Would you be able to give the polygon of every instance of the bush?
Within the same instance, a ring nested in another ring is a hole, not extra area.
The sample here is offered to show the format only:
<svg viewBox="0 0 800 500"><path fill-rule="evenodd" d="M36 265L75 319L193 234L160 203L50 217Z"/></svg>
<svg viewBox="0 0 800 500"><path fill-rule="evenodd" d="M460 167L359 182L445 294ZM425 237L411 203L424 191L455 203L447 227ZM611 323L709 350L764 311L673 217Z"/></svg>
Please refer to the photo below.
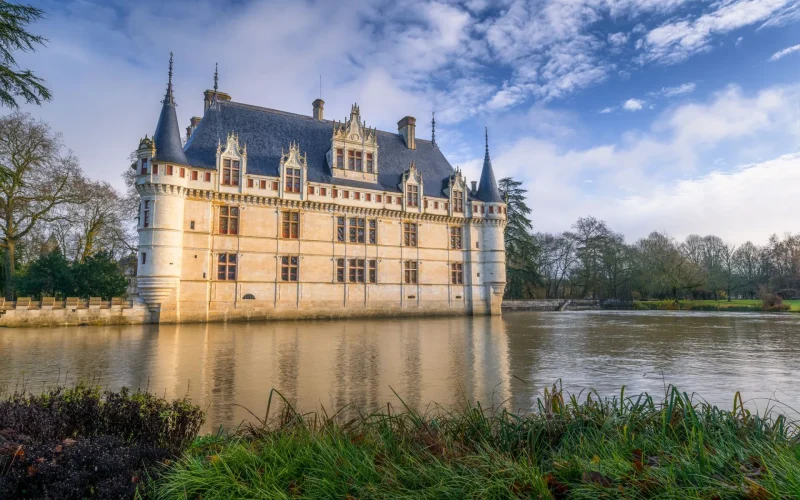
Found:
<svg viewBox="0 0 800 500"><path fill-rule="evenodd" d="M0 403L0 471L6 471L0 478L0 498L130 498L134 494L146 467L180 454L195 438L204 420L202 410L185 400L167 401L147 393L138 392L132 393L123 388L120 392L102 392L97 388L79 386L71 389L57 388L38 396L15 393Z"/></svg>
<svg viewBox="0 0 800 500"><path fill-rule="evenodd" d="M783 304L783 299L779 294L761 290L762 311L773 312L777 312L788 311L791 306L787 304Z"/></svg>

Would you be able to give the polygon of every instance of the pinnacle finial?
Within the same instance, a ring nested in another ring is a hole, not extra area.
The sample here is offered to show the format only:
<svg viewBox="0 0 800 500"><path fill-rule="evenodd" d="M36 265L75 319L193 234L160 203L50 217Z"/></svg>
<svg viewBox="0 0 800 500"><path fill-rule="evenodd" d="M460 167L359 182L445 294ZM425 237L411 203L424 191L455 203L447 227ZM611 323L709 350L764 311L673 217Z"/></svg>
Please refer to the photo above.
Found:
<svg viewBox="0 0 800 500"><path fill-rule="evenodd" d="M215 94L215 96L218 90L218 63L215 63L214 85L213 88Z"/></svg>
<svg viewBox="0 0 800 500"><path fill-rule="evenodd" d="M485 127L485 152L487 159L489 155L488 136L488 127Z"/></svg>
<svg viewBox="0 0 800 500"><path fill-rule="evenodd" d="M436 147L435 132L435 112L436 111L432 112L432 141L431 141L434 147Z"/></svg>
<svg viewBox="0 0 800 500"><path fill-rule="evenodd" d="M172 85L173 67L173 53L174 52L170 51L170 55L168 77L168 84L165 97L164 104L174 104L173 89Z"/></svg>

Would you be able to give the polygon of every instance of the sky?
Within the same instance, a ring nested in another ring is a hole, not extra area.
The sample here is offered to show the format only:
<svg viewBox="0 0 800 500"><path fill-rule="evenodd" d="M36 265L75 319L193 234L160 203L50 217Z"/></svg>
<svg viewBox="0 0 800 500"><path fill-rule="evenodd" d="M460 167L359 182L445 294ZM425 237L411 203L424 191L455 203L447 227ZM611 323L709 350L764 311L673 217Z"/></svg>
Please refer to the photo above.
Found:
<svg viewBox="0 0 800 500"><path fill-rule="evenodd" d="M214 64L219 63L219 89L232 95L234 101L311 115L311 102L322 94L326 118L345 118L356 101L368 125L395 132L397 121L408 114L417 118L417 137L430 138L430 113L436 112L436 141L453 166L460 166L469 180L478 180L482 163L484 126L489 128L491 158L497 179L510 176L525 183L535 231L556 232L568 230L578 217L593 215L633 242L656 229L682 239L691 234L716 234L737 245L749 239L762 245L772 233L800 232L800 3L796 0L511 0L421 1L277 0L29 0L48 15L32 29L48 39L47 47L17 60L45 79L54 96L52 102L23 108L48 122L78 157L87 175L123 187L121 177L140 138L154 132L166 83L169 51L175 52L174 84L180 124L187 125L191 116L202 115L202 92L213 85Z"/></svg>

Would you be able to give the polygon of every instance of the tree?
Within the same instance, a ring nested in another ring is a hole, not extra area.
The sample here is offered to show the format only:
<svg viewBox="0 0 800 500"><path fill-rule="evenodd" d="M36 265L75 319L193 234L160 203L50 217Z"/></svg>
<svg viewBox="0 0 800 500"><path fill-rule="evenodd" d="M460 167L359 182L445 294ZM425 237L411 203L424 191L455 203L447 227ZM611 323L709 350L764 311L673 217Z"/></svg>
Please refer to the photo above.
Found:
<svg viewBox="0 0 800 500"><path fill-rule="evenodd" d="M652 232L647 238L640 240L638 244L641 254L645 272L655 284L659 284L664 287L671 297L677 302L679 297L679 292L691 290L702 284L702 270L690 257L692 251L685 245L676 245L675 241L667 235L656 232Z"/></svg>
<svg viewBox="0 0 800 500"><path fill-rule="evenodd" d="M9 173L5 176L0 176L0 244L4 251L5 297L12 300L14 293L15 255L18 244L41 223L53 221L59 217L54 210L66 204L82 202L81 192L74 187L81 182L81 173L76 159L70 152L64 152L60 137L52 132L45 123L33 119L30 115L17 112L0 119L0 167Z"/></svg>
<svg viewBox="0 0 800 500"><path fill-rule="evenodd" d="M575 248L579 266L576 272L576 285L580 286L580 297L590 296L597 299L599 289L601 285L601 274L602 264L601 259L604 247L611 236L611 232L604 221L600 221L590 216L579 219L572 227L574 232L568 234L575 240Z"/></svg>
<svg viewBox="0 0 800 500"><path fill-rule="evenodd" d="M81 297L100 296L107 299L125 294L127 287L127 279L120 269L117 263L108 252L100 252L89 256L84 261L72 264L72 273L75 285L76 294Z"/></svg>
<svg viewBox="0 0 800 500"><path fill-rule="evenodd" d="M18 67L13 52L18 51L27 52L36 50L36 46L43 45L46 41L43 37L29 33L26 29L27 25L38 20L43 17L43 11L28 5L21 5L4 1L0 3L0 103L5 106L14 109L18 108L17 97L23 98L25 102L40 105L42 101L50 101L51 93L44 85L42 79L36 76L28 69L23 70Z"/></svg>
<svg viewBox="0 0 800 500"><path fill-rule="evenodd" d="M55 250L42 256L31 263L20 282L20 292L25 295L39 298L43 295L64 297L72 294L74 289L73 279L68 261L59 250Z"/></svg>
<svg viewBox="0 0 800 500"><path fill-rule="evenodd" d="M525 195L528 191L522 188L522 183L511 178L504 178L499 181L500 191L507 205L507 212L505 232L505 242L507 277L506 297L511 298L529 298L531 294L531 288L540 281L535 264L534 258L537 251L534 238L531 234L532 224L529 216L532 210L526 205Z"/></svg>

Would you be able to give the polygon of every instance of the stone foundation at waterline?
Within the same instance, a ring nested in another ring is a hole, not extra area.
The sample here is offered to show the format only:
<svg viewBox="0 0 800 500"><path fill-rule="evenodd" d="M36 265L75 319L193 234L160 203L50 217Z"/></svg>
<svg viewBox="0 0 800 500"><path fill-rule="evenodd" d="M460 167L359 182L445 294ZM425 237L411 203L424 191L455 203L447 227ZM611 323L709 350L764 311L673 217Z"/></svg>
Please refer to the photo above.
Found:
<svg viewBox="0 0 800 500"><path fill-rule="evenodd" d="M143 324L152 322L152 314L144 304L135 303L131 305L121 306L62 307L58 308L50 307L30 307L4 310L0 315L0 327L53 327L58 326L111 325Z"/></svg>

